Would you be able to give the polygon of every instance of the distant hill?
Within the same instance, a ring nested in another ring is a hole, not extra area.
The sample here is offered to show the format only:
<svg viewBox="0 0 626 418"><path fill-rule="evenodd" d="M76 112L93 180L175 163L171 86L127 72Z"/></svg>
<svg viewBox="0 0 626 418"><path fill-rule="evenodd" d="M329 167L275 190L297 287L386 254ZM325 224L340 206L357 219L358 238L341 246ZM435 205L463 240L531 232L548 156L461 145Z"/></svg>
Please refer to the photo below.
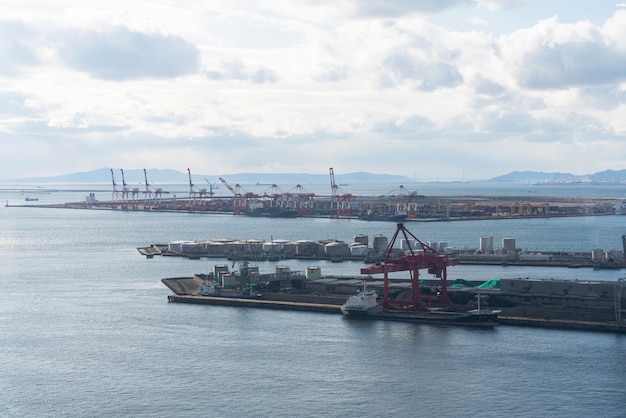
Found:
<svg viewBox="0 0 626 418"><path fill-rule="evenodd" d="M516 171L490 179L489 182L546 183L578 183L582 182L597 183L621 183L626 182L626 170L605 170L594 174L576 175L570 173L552 172Z"/></svg>
<svg viewBox="0 0 626 418"><path fill-rule="evenodd" d="M219 177L224 178L230 185L243 184L320 184L331 182L328 174L279 173L281 174L251 173L228 174L222 175L196 174L192 173L192 182L200 186L209 183L219 183ZM95 170L68 174L59 176L47 177L25 178L7 179L2 181L14 183L53 183L59 184L88 183L111 183L111 168L102 168ZM364 172L356 172L343 174L335 174L336 183L412 183L412 179L404 176L385 174L376 174ZM146 169L149 184L153 184L176 183L174 184L189 183L188 173L169 169ZM124 179L128 185L135 185L139 183L144 183L144 169L130 169L124 171ZM116 183L122 184L122 174L120 169L113 169Z"/></svg>
<svg viewBox="0 0 626 418"><path fill-rule="evenodd" d="M215 174L196 174L192 173L192 182L200 187L202 185L220 183L219 178L224 178L230 185L243 184L275 184L280 185L295 184L320 184L329 183L330 179L328 174L284 173L243 173L219 175ZM577 183L581 182L600 183L608 182L619 183L626 183L626 170L606 170L595 174L575 175L570 173L554 172L516 171L490 179L476 182L542 183ZM111 168L101 168L95 170L50 177L18 178L0 180L6 183L33 183L42 184L46 183L65 184L96 183L111 184ZM395 183L402 184L412 183L416 181L406 176L387 174L377 174L365 172L353 172L342 174L336 174L335 179L338 184L367 184L384 183L391 184ZM188 173L169 169L147 169L148 181L152 184L185 184L189 182ZM144 184L144 174L143 169L124 170L124 179L128 185ZM116 183L122 184L122 178L120 169L113 169Z"/></svg>

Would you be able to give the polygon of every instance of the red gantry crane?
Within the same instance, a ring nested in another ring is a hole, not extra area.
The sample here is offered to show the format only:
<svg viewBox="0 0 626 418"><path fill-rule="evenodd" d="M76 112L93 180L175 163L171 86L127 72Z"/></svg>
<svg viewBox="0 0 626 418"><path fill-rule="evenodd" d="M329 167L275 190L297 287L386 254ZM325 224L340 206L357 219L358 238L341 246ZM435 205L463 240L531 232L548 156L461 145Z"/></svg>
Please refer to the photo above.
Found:
<svg viewBox="0 0 626 418"><path fill-rule="evenodd" d="M352 195L343 191L340 186L336 184L334 174L334 169L330 168L331 197L330 216L332 218L338 218L341 216L351 216L351 210L350 203L352 199Z"/></svg>
<svg viewBox="0 0 626 418"><path fill-rule="evenodd" d="M234 188L227 183L224 179L220 177L219 179L225 186L234 195L233 206L233 214L240 214L245 211L249 209L250 202L254 199L258 197L258 195L244 190L243 187L238 184L236 184Z"/></svg>
<svg viewBox="0 0 626 418"><path fill-rule="evenodd" d="M448 258L438 253L432 248L421 241L405 228L404 223L397 223L397 229L383 255L383 261L361 269L361 274L384 274L384 298L382 304L385 309L417 311L429 311L424 302L436 300L442 302L448 302L447 291L447 266L458 265L458 260ZM412 297L408 300L390 300L389 295L389 272L409 271L412 288ZM419 269L428 269L428 273L432 274L441 279L441 295L433 296L420 295L419 282ZM399 235L403 236L408 246L408 251L394 251L393 247ZM413 247L412 243L421 246L419 250Z"/></svg>

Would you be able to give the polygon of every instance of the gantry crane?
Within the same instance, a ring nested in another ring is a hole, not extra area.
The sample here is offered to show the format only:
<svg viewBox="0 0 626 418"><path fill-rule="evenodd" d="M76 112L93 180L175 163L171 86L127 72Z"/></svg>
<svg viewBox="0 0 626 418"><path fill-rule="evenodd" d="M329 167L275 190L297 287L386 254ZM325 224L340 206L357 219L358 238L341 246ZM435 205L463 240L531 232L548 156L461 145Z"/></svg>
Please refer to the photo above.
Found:
<svg viewBox="0 0 626 418"><path fill-rule="evenodd" d="M361 274L384 274L384 298L382 304L385 309L424 311L428 310L423 302L436 300L443 303L449 302L447 295L447 266L458 265L458 260L449 258L438 253L431 247L421 241L405 228L404 223L397 223L397 229L383 255L383 261L361 269ZM392 300L389 296L389 272L409 271L412 288L411 300ZM419 287L419 269L428 269L428 273L432 274L441 279L441 290L440 295L432 296L421 295ZM399 235L403 236L408 246L408 251L394 251L394 245ZM412 242L417 243L421 249L413 248Z"/></svg>
<svg viewBox="0 0 626 418"><path fill-rule="evenodd" d="M188 207L189 211L201 210L205 209L205 199L207 196L207 190L198 188L193 184L190 170L188 167L189 191L189 198Z"/></svg>
<svg viewBox="0 0 626 418"><path fill-rule="evenodd" d="M120 205L124 198L123 195L123 191L118 188L118 185L115 180L114 173L113 169L110 169L111 173L113 190L112 191L112 195L111 208L113 209L117 209L119 205Z"/></svg>
<svg viewBox="0 0 626 418"><path fill-rule="evenodd" d="M130 208L134 210L138 209L138 202L139 188L130 188L125 181L124 173L123 169L120 169L122 178L123 185L123 189L122 196L123 194L122 204L122 208L126 211L129 207L130 202Z"/></svg>
<svg viewBox="0 0 626 418"><path fill-rule="evenodd" d="M341 216L347 216L351 215L351 208L350 203L352 199L352 195L343 191L340 186L336 184L334 174L334 169L330 167L331 198L330 209L330 214L331 218L338 218Z"/></svg>
<svg viewBox="0 0 626 418"><path fill-rule="evenodd" d="M144 210L149 210L158 209L161 205L162 195L169 192L165 192L160 188L156 188L151 185L148 181L147 172L144 167L145 192L144 190Z"/></svg>
<svg viewBox="0 0 626 418"><path fill-rule="evenodd" d="M245 211L249 210L250 204L252 200L258 197L258 195L244 190L243 187L238 184L236 184L234 188L229 185L224 179L220 177L219 179L225 186L234 195L233 206L233 214L240 214Z"/></svg>

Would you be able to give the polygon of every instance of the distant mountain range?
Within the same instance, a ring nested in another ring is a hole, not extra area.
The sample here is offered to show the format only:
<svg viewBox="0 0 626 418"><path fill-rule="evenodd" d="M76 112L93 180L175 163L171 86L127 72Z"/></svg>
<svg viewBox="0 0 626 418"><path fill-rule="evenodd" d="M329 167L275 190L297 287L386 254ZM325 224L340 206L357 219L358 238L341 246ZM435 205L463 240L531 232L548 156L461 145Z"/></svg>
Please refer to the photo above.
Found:
<svg viewBox="0 0 626 418"><path fill-rule="evenodd" d="M202 185L218 183L220 177L233 186L237 184L321 184L330 182L330 174L276 173L244 173L220 175L196 174L192 173L192 182L200 187ZM95 170L50 177L24 178L2 180L6 183L54 183L58 184L89 183L112 183L111 168L103 168ZM410 178L404 176L385 174L376 174L364 172L355 172L335 175L335 180L338 184L343 183L411 183L415 181ZM185 184L189 182L189 173L168 169L146 169L148 182L152 184ZM124 179L128 185L134 185L145 182L143 169L124 170ZM122 184L122 172L118 169L112 169L116 184Z"/></svg>
<svg viewBox="0 0 626 418"><path fill-rule="evenodd" d="M497 182L542 184L543 183L565 184L574 183L626 183L626 170L606 170L595 174L575 175L570 173L550 172L518 171L479 182ZM192 182L198 186L219 183L219 177L223 178L230 184L282 184L321 184L329 182L331 177L327 174L283 173L244 173L220 175L192 174ZM48 177L4 179L3 183L54 183L58 184L89 183L111 183L111 168L102 168L101 169L58 176ZM349 183L365 183L410 184L420 180L398 175L384 174L377 174L365 172L355 172L343 174L335 174L335 180L339 185ZM148 181L153 184L163 184L167 183L178 184L188 183L189 179L188 173L169 169L147 169ZM124 179L128 185L144 184L144 169L130 169L124 171ZM116 183L122 184L122 177L120 169L113 169Z"/></svg>
<svg viewBox="0 0 626 418"><path fill-rule="evenodd" d="M605 170L594 174L576 175L570 173L550 172L516 171L490 179L489 182L508 182L541 184L542 183L567 184L572 183L622 183L626 182L626 170Z"/></svg>

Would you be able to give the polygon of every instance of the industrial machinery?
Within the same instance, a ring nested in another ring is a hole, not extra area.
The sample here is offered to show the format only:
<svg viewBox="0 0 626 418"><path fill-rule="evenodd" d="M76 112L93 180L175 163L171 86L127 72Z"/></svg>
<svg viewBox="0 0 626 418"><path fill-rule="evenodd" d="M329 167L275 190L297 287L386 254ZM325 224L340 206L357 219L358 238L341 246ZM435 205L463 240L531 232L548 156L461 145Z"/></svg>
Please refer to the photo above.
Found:
<svg viewBox="0 0 626 418"><path fill-rule="evenodd" d="M445 303L449 302L447 292L447 266L458 265L458 260L452 259L438 253L431 247L421 241L405 228L404 223L398 223L396 231L382 257L382 261L361 269L361 274L384 274L384 291L383 308L388 309L414 311L429 311L423 302L435 301ZM392 300L389 296L389 272L408 271L410 275L412 290L411 298L407 300ZM427 269L429 273L441 280L441 289L438 295L421 295L419 284L419 269ZM398 236L403 236L408 247L406 251L393 250Z"/></svg>

